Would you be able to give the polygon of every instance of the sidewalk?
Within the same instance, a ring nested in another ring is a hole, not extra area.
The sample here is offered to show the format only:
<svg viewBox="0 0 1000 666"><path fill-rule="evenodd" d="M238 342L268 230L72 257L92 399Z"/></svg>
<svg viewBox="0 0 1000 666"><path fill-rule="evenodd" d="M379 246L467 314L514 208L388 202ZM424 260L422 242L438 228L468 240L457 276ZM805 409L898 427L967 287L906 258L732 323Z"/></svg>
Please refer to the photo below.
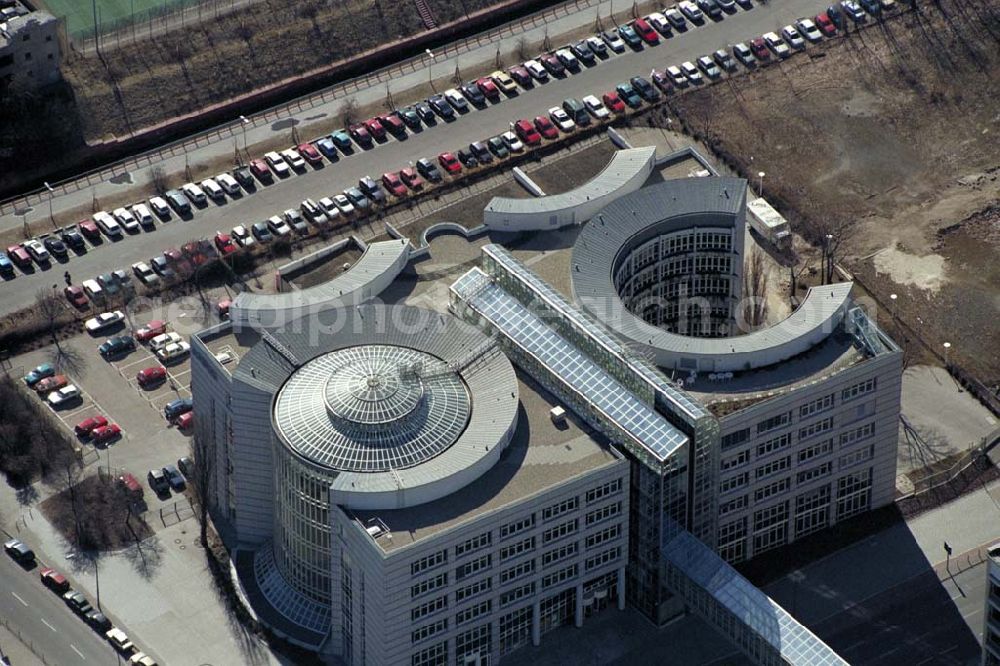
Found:
<svg viewBox="0 0 1000 666"><path fill-rule="evenodd" d="M9 630L0 621L0 655L4 655L0 663L15 666L42 666L46 663L38 656L11 631Z"/></svg>

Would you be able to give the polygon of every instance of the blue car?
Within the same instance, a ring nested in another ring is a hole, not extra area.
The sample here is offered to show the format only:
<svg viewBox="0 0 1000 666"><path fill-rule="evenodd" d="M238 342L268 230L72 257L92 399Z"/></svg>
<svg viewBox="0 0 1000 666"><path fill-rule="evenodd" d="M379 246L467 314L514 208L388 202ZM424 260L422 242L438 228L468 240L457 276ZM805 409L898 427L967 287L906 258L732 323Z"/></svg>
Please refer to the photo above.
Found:
<svg viewBox="0 0 1000 666"><path fill-rule="evenodd" d="M38 382L45 378L53 376L55 373L55 368L50 364L46 363L38 366L29 372L24 378L25 383L30 387L34 387Z"/></svg>
<svg viewBox="0 0 1000 666"><path fill-rule="evenodd" d="M175 400L167 404L164 409L164 415L168 421L172 421L181 415L187 412L192 411L193 407L193 403L191 398L184 398Z"/></svg>
<svg viewBox="0 0 1000 666"><path fill-rule="evenodd" d="M331 134L330 137L331 141L339 148L341 152L348 153L353 152L353 148L351 139L348 133L342 130L338 130Z"/></svg>
<svg viewBox="0 0 1000 666"><path fill-rule="evenodd" d="M315 145L322 154L332 161L337 161L339 157L336 147L332 139L328 137L317 140Z"/></svg>
<svg viewBox="0 0 1000 666"><path fill-rule="evenodd" d="M9 258L4 252L0 252L0 274L10 276L14 276L14 268L13 264Z"/></svg>

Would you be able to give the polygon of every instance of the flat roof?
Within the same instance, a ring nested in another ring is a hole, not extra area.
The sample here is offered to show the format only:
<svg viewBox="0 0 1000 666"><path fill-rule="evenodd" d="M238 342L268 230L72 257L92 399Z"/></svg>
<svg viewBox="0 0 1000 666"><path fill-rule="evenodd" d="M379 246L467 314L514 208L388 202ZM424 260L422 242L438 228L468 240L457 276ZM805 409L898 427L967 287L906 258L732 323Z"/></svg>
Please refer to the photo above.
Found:
<svg viewBox="0 0 1000 666"><path fill-rule="evenodd" d="M557 426L551 421L549 410L562 404L521 370L517 370L520 404L518 425L513 438L496 464L473 483L439 500L404 509L392 510L352 511L352 515L364 525L373 518L380 518L390 530L390 534L379 537L376 542L384 552L390 552L478 518L490 512L513 504L574 478L614 464L621 459L608 443L594 438L583 429L574 413L567 409L566 426Z"/></svg>

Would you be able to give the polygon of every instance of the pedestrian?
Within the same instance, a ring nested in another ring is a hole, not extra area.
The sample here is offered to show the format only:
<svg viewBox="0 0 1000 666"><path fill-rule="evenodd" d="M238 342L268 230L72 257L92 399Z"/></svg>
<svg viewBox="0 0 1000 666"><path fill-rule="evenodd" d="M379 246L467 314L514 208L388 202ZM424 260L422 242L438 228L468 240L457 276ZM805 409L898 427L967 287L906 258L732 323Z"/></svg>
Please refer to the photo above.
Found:
<svg viewBox="0 0 1000 666"><path fill-rule="evenodd" d="M64 279L68 287L72 284L71 276L68 270L64 272Z"/></svg>

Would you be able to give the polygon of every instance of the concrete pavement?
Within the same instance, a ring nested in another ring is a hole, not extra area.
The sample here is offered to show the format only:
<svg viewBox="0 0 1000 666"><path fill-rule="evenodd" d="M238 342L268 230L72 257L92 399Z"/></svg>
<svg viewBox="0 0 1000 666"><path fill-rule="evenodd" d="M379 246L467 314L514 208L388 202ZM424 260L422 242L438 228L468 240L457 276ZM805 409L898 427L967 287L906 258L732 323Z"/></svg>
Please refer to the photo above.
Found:
<svg viewBox="0 0 1000 666"><path fill-rule="evenodd" d="M369 151L358 151L352 156L271 185L220 206L213 203L195 214L191 221L158 225L155 232L143 232L114 244L106 242L81 257L72 257L64 267L54 263L54 270L19 276L0 288L0 311L11 311L31 304L38 290L61 282L61 271L68 270L77 282L152 256L188 240L262 220L310 197L317 199L356 184L359 177L397 170L421 157L430 157L506 131L513 119L545 115L548 108L559 105L564 98L600 94L635 75L701 56L721 47L777 29L799 17L822 10L826 0L786 0L745 10L661 41L660 45L616 56L563 79L557 79L482 110L473 111L451 123L440 123L399 141L393 138ZM143 186L149 178L148 169L141 169L76 193L55 197L51 203L55 212L90 206L93 195L106 200ZM300 125L303 140L311 137L306 128L308 121L335 116L343 100L335 100L282 120L246 130L250 146L288 136L290 126ZM190 165L232 158L233 142L226 139L189 152ZM587 11L553 24L549 29L551 35L592 24L594 14ZM359 104L376 103L385 97L384 87L355 95ZM184 172L184 155L164 160L162 165L167 172ZM21 227L21 218L10 213L0 218L0 230ZM399 88L425 81L426 71L401 78ZM28 215L29 219L48 216L48 205L42 205ZM432 68L454 71L454 63L438 63L436 57ZM395 93L397 105L415 101ZM796 57L780 66L796 68ZM487 62L495 56L495 45L491 45ZM459 57L475 60L474 52ZM527 39L542 39L529 31ZM471 71L472 65L463 62L462 67Z"/></svg>

